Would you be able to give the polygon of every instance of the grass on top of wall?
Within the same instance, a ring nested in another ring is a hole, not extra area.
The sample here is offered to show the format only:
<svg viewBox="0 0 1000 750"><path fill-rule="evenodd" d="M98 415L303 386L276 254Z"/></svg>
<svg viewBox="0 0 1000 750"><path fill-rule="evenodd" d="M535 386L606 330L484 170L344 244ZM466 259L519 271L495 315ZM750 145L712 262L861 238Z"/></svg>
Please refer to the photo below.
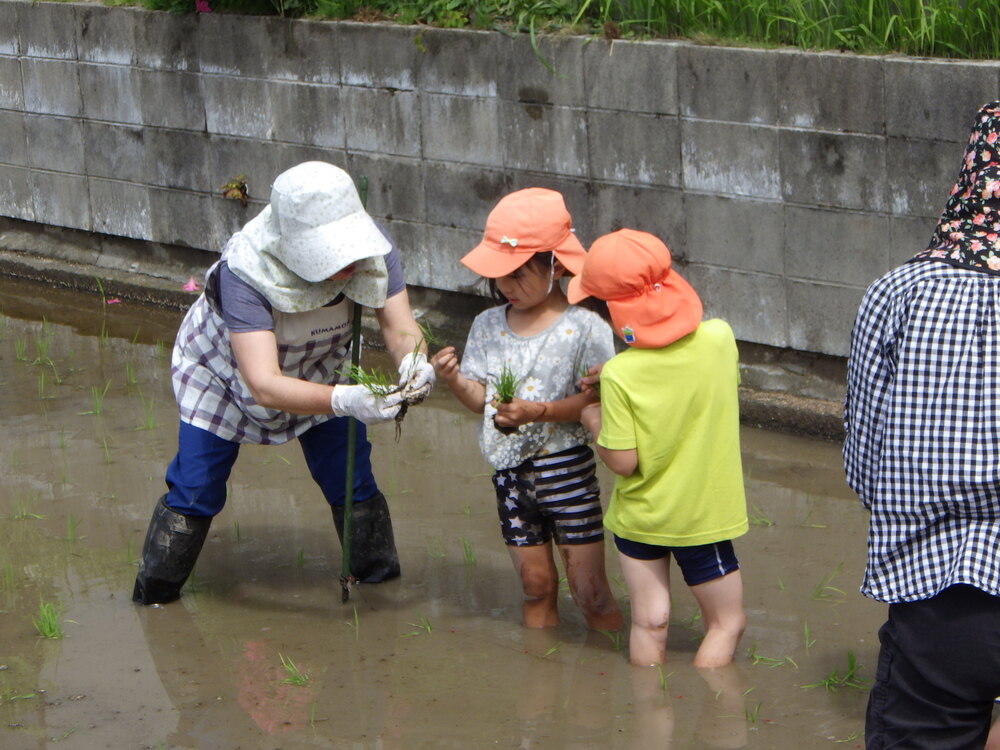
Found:
<svg viewBox="0 0 1000 750"><path fill-rule="evenodd" d="M565 32L600 35L610 38L680 38L708 44L728 44L769 47L788 46L814 50L838 50L866 54L902 53L907 55L967 59L1000 59L1000 3L996 0L197 0L200 9L224 12L367 21L388 21L448 28L468 28L535 33ZM138 0L145 8L178 12L195 12L196 0ZM114 4L129 3L133 0L105 0Z"/></svg>

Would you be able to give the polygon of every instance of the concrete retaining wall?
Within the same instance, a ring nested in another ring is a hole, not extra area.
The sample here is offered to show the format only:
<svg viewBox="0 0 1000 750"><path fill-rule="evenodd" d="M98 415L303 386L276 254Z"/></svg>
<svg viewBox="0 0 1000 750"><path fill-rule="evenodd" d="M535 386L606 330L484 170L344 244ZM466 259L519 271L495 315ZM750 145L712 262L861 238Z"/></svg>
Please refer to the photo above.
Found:
<svg viewBox="0 0 1000 750"><path fill-rule="evenodd" d="M471 291L476 280L456 262L478 239L487 213L504 192L537 184L563 191L583 242L625 225L664 237L712 314L727 318L743 341L837 355L845 355L852 317L864 288L877 275L924 246L955 177L973 114L983 102L1000 97L1000 63L971 63L712 47L675 42L614 42L574 37L540 39L540 51L557 73L540 64L527 39L497 33L219 15L177 16L128 8L0 1L0 216L111 235L215 251L267 202L272 177L303 159L325 159L371 179L370 212L384 220L403 250L409 282L438 290ZM251 205L220 198L219 186L238 174L247 175Z"/></svg>

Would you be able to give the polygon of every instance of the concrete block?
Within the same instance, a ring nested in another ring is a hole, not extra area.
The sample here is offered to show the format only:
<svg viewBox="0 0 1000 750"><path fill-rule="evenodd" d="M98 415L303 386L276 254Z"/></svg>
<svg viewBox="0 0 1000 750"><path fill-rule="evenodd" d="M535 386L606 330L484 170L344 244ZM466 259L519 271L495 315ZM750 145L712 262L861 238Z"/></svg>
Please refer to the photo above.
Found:
<svg viewBox="0 0 1000 750"><path fill-rule="evenodd" d="M785 206L784 269L786 277L838 284L862 286L888 270L889 219L882 215Z"/></svg>
<svg viewBox="0 0 1000 750"><path fill-rule="evenodd" d="M135 73L141 98L141 114L143 124L148 127L158 127L173 128L203 132L206 127L205 103L202 93L200 76L182 71L139 70Z"/></svg>
<svg viewBox="0 0 1000 750"><path fill-rule="evenodd" d="M341 102L341 89L337 86L309 83L279 82L268 83L268 89L274 118L272 136L274 140L327 148L343 149L345 145L344 118Z"/></svg>
<svg viewBox="0 0 1000 750"><path fill-rule="evenodd" d="M584 106L586 99L582 49L586 39L582 37L560 37L552 35L536 35L537 53L532 49L530 37L523 33L512 37L500 36L497 42L497 69L505 72L498 80L498 94L503 100L524 105L545 105Z"/></svg>
<svg viewBox="0 0 1000 750"><path fill-rule="evenodd" d="M308 161L323 161L344 168L348 161L348 156L346 150L293 144L276 144L272 147L275 152L274 160L277 168L275 177L282 172L298 164Z"/></svg>
<svg viewBox="0 0 1000 750"><path fill-rule="evenodd" d="M24 110L24 100L20 62L16 58L8 57L0 57L0 109ZM0 4L0 10L4 6Z"/></svg>
<svg viewBox="0 0 1000 750"><path fill-rule="evenodd" d="M586 113L590 160L590 178L597 180L645 185L677 187L681 186L680 123L677 117L636 114L622 111L612 112L592 110Z"/></svg>
<svg viewBox="0 0 1000 750"><path fill-rule="evenodd" d="M686 190L708 192L723 195L776 199L781 196L781 174L779 168L779 138L777 129L750 125L701 122L682 120L681 135L681 149L683 168L683 185Z"/></svg>
<svg viewBox="0 0 1000 750"><path fill-rule="evenodd" d="M270 34L281 35L284 25L271 17L214 13L201 14L197 38L197 51L201 72L214 75L241 76L256 78L265 77L269 64L269 55L273 52Z"/></svg>
<svg viewBox="0 0 1000 750"><path fill-rule="evenodd" d="M271 84L264 80L224 76L202 76L202 92L204 97L207 131L211 134L230 135L253 139L268 140L272 138L273 113L272 115Z"/></svg>
<svg viewBox="0 0 1000 750"><path fill-rule="evenodd" d="M78 69L84 117L125 124L142 124L141 94L139 90L139 75L137 70L133 68L101 64L81 64Z"/></svg>
<svg viewBox="0 0 1000 750"><path fill-rule="evenodd" d="M85 121L82 128L85 158L85 169L64 171L76 171L94 177L142 182L147 180L146 156L147 140L155 131L147 131L141 128L113 125L97 122Z"/></svg>
<svg viewBox="0 0 1000 750"><path fill-rule="evenodd" d="M20 39L20 53L28 57L72 60L77 59L76 34L78 6L32 2L32 3L16 3L17 18L15 28Z"/></svg>
<svg viewBox="0 0 1000 750"><path fill-rule="evenodd" d="M788 346L804 351L820 352L837 356L846 356L849 352L850 334L865 288L814 283L789 280L786 284L786 294L789 331Z"/></svg>
<svg viewBox="0 0 1000 750"><path fill-rule="evenodd" d="M20 54L21 46L21 30L19 24L19 10L22 5L27 7L28 3L6 2L0 4L0 55L9 55L16 56Z"/></svg>
<svg viewBox="0 0 1000 750"><path fill-rule="evenodd" d="M290 39L287 43L299 52L298 59L291 55L283 56L284 67L274 66L273 75L297 81L327 84L337 84L341 83L340 64L342 42L338 24L334 23L308 20L293 20L289 29Z"/></svg>
<svg viewBox="0 0 1000 750"><path fill-rule="evenodd" d="M393 221L389 222L381 221L382 225L399 251L405 280L409 284L416 283L412 280L421 266L428 264L427 256L433 253L435 249L426 247L425 234L425 228L424 224L401 221Z"/></svg>
<svg viewBox="0 0 1000 750"><path fill-rule="evenodd" d="M82 113L82 100L76 65L72 61L54 60L22 59L21 66L25 112L61 115L76 117Z"/></svg>
<svg viewBox="0 0 1000 750"><path fill-rule="evenodd" d="M928 247L938 222L938 218L896 217L891 217L889 245L887 253L887 260L890 268L897 266Z"/></svg>
<svg viewBox="0 0 1000 750"><path fill-rule="evenodd" d="M144 13L135 28L136 50L136 64L144 68L156 70L198 71L199 65L198 43L202 20L207 15L198 13L180 15L165 13Z"/></svg>
<svg viewBox="0 0 1000 750"><path fill-rule="evenodd" d="M410 91L415 89L423 58L418 42L422 32L415 27L405 26L346 22L338 24L341 50L341 79L344 84L355 86Z"/></svg>
<svg viewBox="0 0 1000 750"><path fill-rule="evenodd" d="M139 162L145 177L135 179L150 185L207 193L213 192L217 187L209 177L208 171L209 157L207 152L210 142L200 133L149 128L144 131L146 136L145 153Z"/></svg>
<svg viewBox="0 0 1000 750"><path fill-rule="evenodd" d="M501 197L513 189L512 174L505 170L491 170L452 164L427 162L424 166L424 186L426 222L438 226L463 229L475 232L481 236L487 215Z"/></svg>
<svg viewBox="0 0 1000 750"><path fill-rule="evenodd" d="M211 251L221 253L226 243L233 234L263 210L267 202L254 201L244 208L238 201L223 199L216 194L210 201L211 215L211 234L205 240L204 248Z"/></svg>
<svg viewBox="0 0 1000 750"><path fill-rule="evenodd" d="M776 53L776 74L778 95L778 123L783 126L798 128L829 130L876 135L883 135L885 128L882 58L868 57L831 53L827 54L794 50L781 50Z"/></svg>
<svg viewBox="0 0 1000 750"><path fill-rule="evenodd" d="M675 189L628 186L600 185L593 188L592 211L592 223L589 227L584 217L576 216L580 238L590 238L584 245L589 246L597 237L622 228L629 228L644 231L657 236L669 247L673 256L679 261L687 258L687 250L683 195L681 191Z"/></svg>
<svg viewBox="0 0 1000 750"><path fill-rule="evenodd" d="M136 57L136 36L135 32L137 19L141 22L147 14L128 8L108 8L88 5L77 8L77 41L78 59L89 62L128 65L134 64Z"/></svg>
<svg viewBox="0 0 1000 750"><path fill-rule="evenodd" d="M548 105L516 103L509 103L504 105L500 113L501 123L501 137L504 165L511 169L553 173L565 176L584 177L588 175L589 167L586 112L582 110Z"/></svg>
<svg viewBox="0 0 1000 750"><path fill-rule="evenodd" d="M413 92L345 87L342 91L342 109L344 117L347 149L405 156L418 156L420 152L420 107L419 96Z"/></svg>
<svg viewBox="0 0 1000 750"><path fill-rule="evenodd" d="M782 196L786 201L796 204L809 204L880 212L886 210L885 144L883 139L870 136L784 130L780 134L780 153Z"/></svg>
<svg viewBox="0 0 1000 750"><path fill-rule="evenodd" d="M35 221L30 174L28 169L14 166L0 165L0 215L30 221Z"/></svg>
<svg viewBox="0 0 1000 750"><path fill-rule="evenodd" d="M149 199L149 190L146 186L133 183L90 178L89 183L94 231L119 236L148 240L151 236L151 221Z"/></svg>
<svg viewBox="0 0 1000 750"><path fill-rule="evenodd" d="M270 200L271 186L273 181L282 170L279 167L279 150L272 144L266 142L216 136L210 138L206 150L208 157L209 179L214 194L220 197L222 185L241 174L245 175L250 199L261 204L258 211ZM226 221L230 218L228 210L220 217ZM220 199L224 203L234 203L239 207L239 202ZM244 222L256 214L256 210L245 217ZM218 204L220 201L215 201L215 213L219 212ZM241 209L241 215L250 209Z"/></svg>
<svg viewBox="0 0 1000 750"><path fill-rule="evenodd" d="M82 125L79 120L45 116L28 116L24 121L29 164L32 168L79 174L85 174L84 142Z"/></svg>
<svg viewBox="0 0 1000 750"><path fill-rule="evenodd" d="M887 188L889 210L893 215L932 217L939 216L957 178L964 154L965 145L951 142L891 138L886 140Z"/></svg>
<svg viewBox="0 0 1000 750"><path fill-rule="evenodd" d="M997 99L997 93L1000 88L1000 63L994 62L981 63L915 59L911 58L886 58L884 62L886 123L886 135L919 139L923 138L965 143L978 110L983 104Z"/></svg>
<svg viewBox="0 0 1000 750"><path fill-rule="evenodd" d="M678 268L679 274L692 285L702 300L705 319L720 318L728 322L738 340L780 347L788 347L788 323L786 315L785 283L780 276L736 271L731 269L692 263Z"/></svg>
<svg viewBox="0 0 1000 750"><path fill-rule="evenodd" d="M586 105L591 108L617 110L629 112L668 115L678 115L677 75L678 51L681 47L679 43L663 41L639 42L595 39L582 50L584 70Z"/></svg>
<svg viewBox="0 0 1000 750"><path fill-rule="evenodd" d="M420 64L418 68L418 86L422 93L439 93L478 97L495 97L498 91L497 48L498 36L495 32L425 28L420 35L417 47L420 57Z"/></svg>
<svg viewBox="0 0 1000 750"><path fill-rule="evenodd" d="M679 48L677 62L678 96L681 114L686 117L750 124L775 124L777 120L777 92L776 79L777 55L769 50L710 47L685 45Z"/></svg>
<svg viewBox="0 0 1000 750"><path fill-rule="evenodd" d="M86 230L93 229L91 217L88 182L85 176L32 170L30 176L34 220L40 223Z"/></svg>
<svg viewBox="0 0 1000 750"><path fill-rule="evenodd" d="M5 111L0 111L0 163L11 166L27 167L29 163L25 125L26 116L19 112Z"/></svg>
<svg viewBox="0 0 1000 750"><path fill-rule="evenodd" d="M499 117L501 106L497 98L477 98L430 94L424 94L420 96L421 114L422 156L426 159L470 163L490 167L502 166Z"/></svg>
<svg viewBox="0 0 1000 750"><path fill-rule="evenodd" d="M682 215L686 232L686 256L690 262L705 264L738 270L781 275L784 269L784 210L781 203L742 199L736 199L687 192L683 199Z"/></svg>
<svg viewBox="0 0 1000 750"><path fill-rule="evenodd" d="M209 244L212 233L212 198L208 195L181 191L150 188L148 192L150 209L150 239L155 242L191 247L202 248Z"/></svg>
<svg viewBox="0 0 1000 750"><path fill-rule="evenodd" d="M349 155L345 168L356 181L362 176L368 177L368 212L379 220L394 221L424 222L425 217L425 202L423 164L418 160L384 157L376 154L358 153Z"/></svg>
<svg viewBox="0 0 1000 750"><path fill-rule="evenodd" d="M433 289L456 291L469 294L484 295L486 290L485 282L479 277L460 263L460 258L480 241L482 233L428 224L425 229L424 246L431 251L419 255L419 263L414 263L412 258L407 260L407 282ZM454 342L460 344L465 342Z"/></svg>

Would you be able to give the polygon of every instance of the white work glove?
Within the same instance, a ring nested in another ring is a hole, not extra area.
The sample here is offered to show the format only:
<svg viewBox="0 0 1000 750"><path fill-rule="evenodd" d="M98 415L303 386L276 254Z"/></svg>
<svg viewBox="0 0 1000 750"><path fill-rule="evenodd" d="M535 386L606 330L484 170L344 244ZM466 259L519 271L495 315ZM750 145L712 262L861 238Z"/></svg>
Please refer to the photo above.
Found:
<svg viewBox="0 0 1000 750"><path fill-rule="evenodd" d="M421 401L429 395L435 381L435 372L433 366L429 364L426 355L421 352L411 352L404 356L398 370L400 377L399 384L406 400L413 403Z"/></svg>
<svg viewBox="0 0 1000 750"><path fill-rule="evenodd" d="M377 396L361 385L350 385L343 384L334 386L331 398L331 407L335 416L350 416L367 425L388 421L394 418L400 410L404 397L402 392L398 391L385 396Z"/></svg>

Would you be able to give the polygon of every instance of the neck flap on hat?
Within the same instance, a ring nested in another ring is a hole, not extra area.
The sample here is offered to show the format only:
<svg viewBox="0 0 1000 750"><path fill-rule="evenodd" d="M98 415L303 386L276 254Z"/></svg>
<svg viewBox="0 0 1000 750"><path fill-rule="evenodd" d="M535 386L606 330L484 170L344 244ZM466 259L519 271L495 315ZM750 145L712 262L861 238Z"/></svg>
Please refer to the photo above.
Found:
<svg viewBox="0 0 1000 750"><path fill-rule="evenodd" d="M380 255L356 260L354 274L347 280L329 280L310 282L296 275L270 252L280 240L280 234L272 228L269 206L241 230L232 236L223 251L222 257L237 276L263 295L275 310L288 313L307 312L324 306L342 293L350 299L367 307L381 308L385 302L387 291L387 272L384 258Z"/></svg>
<svg viewBox="0 0 1000 750"><path fill-rule="evenodd" d="M933 260L989 273L1000 274L1000 153L1000 100L983 106L978 113L965 154L961 171L927 249L914 256L913 261Z"/></svg>

